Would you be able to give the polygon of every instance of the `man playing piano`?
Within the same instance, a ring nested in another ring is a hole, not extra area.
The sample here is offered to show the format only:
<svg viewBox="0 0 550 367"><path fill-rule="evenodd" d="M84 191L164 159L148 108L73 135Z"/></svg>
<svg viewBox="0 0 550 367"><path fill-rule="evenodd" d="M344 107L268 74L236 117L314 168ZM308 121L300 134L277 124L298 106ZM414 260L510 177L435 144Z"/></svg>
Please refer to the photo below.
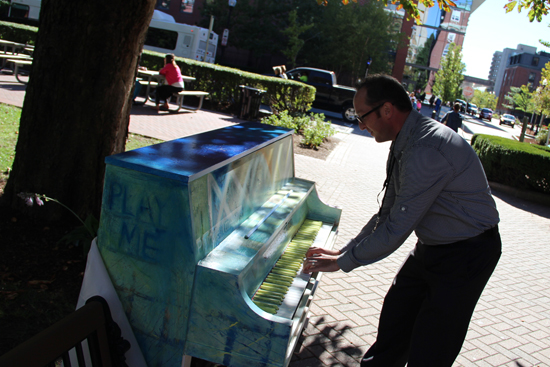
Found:
<svg viewBox="0 0 550 367"><path fill-rule="evenodd" d="M482 165L472 147L454 131L433 120L413 111L406 91L396 79L382 75L374 75L367 78L357 91L354 101L360 128L369 132L377 142L392 141L388 158L384 197L379 212L375 214L356 237L340 250L309 249L304 266L306 272L342 270L348 272L357 267L371 264L391 255L414 231L419 240L398 272L385 298L380 317L377 339L361 360L361 366L407 367L451 366L462 346L474 308L500 257L501 243L498 227L499 217Z"/></svg>

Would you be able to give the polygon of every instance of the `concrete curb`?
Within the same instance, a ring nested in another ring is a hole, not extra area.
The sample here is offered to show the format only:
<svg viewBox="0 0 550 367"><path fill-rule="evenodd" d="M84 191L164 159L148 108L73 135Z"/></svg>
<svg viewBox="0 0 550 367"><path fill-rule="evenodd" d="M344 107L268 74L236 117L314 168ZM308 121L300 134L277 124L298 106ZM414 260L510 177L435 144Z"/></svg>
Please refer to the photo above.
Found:
<svg viewBox="0 0 550 367"><path fill-rule="evenodd" d="M532 191L519 189L512 187L499 183L490 181L489 184L492 190L502 192L521 199L540 204L547 206L550 206L550 195Z"/></svg>

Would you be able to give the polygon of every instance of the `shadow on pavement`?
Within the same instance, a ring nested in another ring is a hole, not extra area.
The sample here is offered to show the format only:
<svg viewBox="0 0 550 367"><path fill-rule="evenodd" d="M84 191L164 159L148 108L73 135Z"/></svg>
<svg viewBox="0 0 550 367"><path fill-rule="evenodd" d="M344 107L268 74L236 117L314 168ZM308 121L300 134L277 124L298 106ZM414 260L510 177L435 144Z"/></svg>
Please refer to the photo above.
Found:
<svg viewBox="0 0 550 367"><path fill-rule="evenodd" d="M359 347L348 347L349 343L342 340L342 337L351 329L349 325L340 326L336 323L325 323L325 318L321 317L314 324L316 329L320 331L320 334L311 335L307 337L302 334L295 349L295 356L301 360L311 358L313 356L320 359L321 354L326 353L327 350L343 352L350 356L357 361L360 361L364 353ZM332 365L341 365L342 362L333 357ZM327 339L331 340L330 345L332 347L327 347Z"/></svg>
<svg viewBox="0 0 550 367"><path fill-rule="evenodd" d="M545 205L544 205L521 198L492 187L491 191L493 195L506 203L519 209L536 215L545 218L550 219L550 207Z"/></svg>

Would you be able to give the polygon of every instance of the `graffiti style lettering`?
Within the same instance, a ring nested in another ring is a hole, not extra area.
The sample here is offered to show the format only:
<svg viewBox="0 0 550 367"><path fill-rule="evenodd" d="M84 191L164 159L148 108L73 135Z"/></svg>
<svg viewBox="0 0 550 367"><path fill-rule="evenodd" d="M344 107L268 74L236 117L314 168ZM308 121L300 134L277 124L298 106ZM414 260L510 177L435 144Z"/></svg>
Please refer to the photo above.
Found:
<svg viewBox="0 0 550 367"><path fill-rule="evenodd" d="M162 255L162 249L156 245L162 243L161 238L165 231L154 228L147 228L130 223L122 222L120 233L120 241L118 242L119 248L116 249L117 252L121 252L144 261L158 263Z"/></svg>

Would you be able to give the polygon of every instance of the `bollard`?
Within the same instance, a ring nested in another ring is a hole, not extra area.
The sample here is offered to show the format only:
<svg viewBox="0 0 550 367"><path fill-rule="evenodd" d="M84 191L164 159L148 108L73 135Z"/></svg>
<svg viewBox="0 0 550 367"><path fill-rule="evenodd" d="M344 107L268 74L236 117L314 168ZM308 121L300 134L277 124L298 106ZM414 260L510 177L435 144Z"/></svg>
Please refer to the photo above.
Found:
<svg viewBox="0 0 550 367"><path fill-rule="evenodd" d="M431 118L434 119L435 119L436 113L435 109L434 111L433 109Z"/></svg>

